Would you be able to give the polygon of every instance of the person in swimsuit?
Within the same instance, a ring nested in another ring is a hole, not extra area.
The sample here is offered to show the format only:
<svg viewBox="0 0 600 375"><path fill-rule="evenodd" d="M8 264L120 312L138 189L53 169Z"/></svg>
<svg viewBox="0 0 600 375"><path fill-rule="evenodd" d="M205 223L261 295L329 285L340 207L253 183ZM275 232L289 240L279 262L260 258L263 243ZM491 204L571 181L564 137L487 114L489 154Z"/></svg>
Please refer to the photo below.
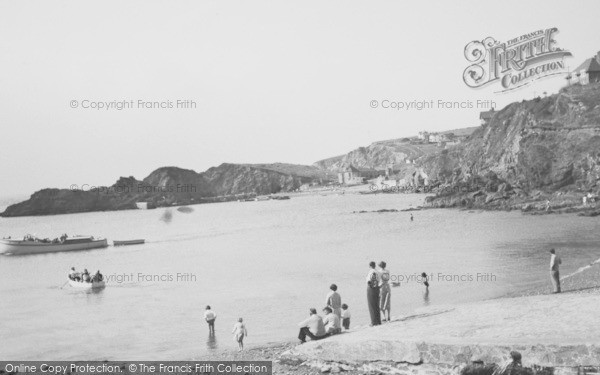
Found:
<svg viewBox="0 0 600 375"><path fill-rule="evenodd" d="M234 336L234 338L238 344L239 348L239 351L242 351L244 349L243 344L244 337L248 335L247 330L244 323L243 322L243 318L239 318L237 323L235 323L233 329L232 333Z"/></svg>

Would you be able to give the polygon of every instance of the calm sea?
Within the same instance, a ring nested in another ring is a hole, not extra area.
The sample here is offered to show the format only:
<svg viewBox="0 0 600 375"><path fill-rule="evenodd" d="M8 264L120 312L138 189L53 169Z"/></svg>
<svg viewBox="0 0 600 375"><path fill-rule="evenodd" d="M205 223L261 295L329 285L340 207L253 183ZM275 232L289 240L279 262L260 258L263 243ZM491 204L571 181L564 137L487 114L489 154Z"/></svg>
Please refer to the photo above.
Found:
<svg viewBox="0 0 600 375"><path fill-rule="evenodd" d="M248 345L295 339L297 323L305 318L310 307L323 308L330 283L337 283L343 301L351 307L352 325L368 324L365 278L369 260L386 261L393 280L402 284L392 289L392 316L405 315L424 305L450 304L498 297L514 291L549 285L547 248L556 247L563 258L563 276L599 258L598 220L570 215L524 216L517 212L473 212L450 210L415 211L413 223L409 213L352 213L359 210L400 209L421 205L424 195L387 195L367 196L348 194L323 196L294 196L292 200L196 205L190 214L171 209L143 210L0 219L0 236L20 236L29 233L51 238L63 233L100 235L111 240L146 238L147 244L70 253L0 257L0 358L26 360L118 359L125 360L192 359L210 350L236 347L230 333L236 318L244 317L249 332ZM98 292L85 292L63 287L70 266L95 272L99 268L108 279L108 287ZM207 303L217 312L216 337L210 339L202 314ZM422 272L432 275L430 293L414 277Z"/></svg>

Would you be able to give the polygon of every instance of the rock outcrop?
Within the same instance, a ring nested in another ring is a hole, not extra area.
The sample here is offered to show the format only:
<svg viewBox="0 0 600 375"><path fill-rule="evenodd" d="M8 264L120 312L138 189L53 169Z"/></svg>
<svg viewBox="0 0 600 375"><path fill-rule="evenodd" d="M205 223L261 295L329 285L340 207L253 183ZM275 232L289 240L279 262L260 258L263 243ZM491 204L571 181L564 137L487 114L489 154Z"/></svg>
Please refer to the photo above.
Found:
<svg viewBox="0 0 600 375"><path fill-rule="evenodd" d="M174 167L165 167L157 169L141 181L131 177L121 177L114 185L82 191L78 188L72 189L44 189L35 193L27 200L10 206L0 215L5 217L60 214L82 212L134 209L137 202L148 202L150 207L181 205L229 200L235 199L236 195L251 196L296 190L300 185L314 181L322 182L332 177L314 167L285 164L263 165L245 165L225 163L201 173L191 170Z"/></svg>
<svg viewBox="0 0 600 375"><path fill-rule="evenodd" d="M440 185L437 195L428 199L429 205L436 207L458 206L512 208L521 208L527 210L526 204L537 201L551 201L552 209L557 204L564 207L579 204L584 193L598 194L600 189L600 83L584 86L576 85L563 89L557 94L543 98L511 104L496 113L488 125L482 127L473 133L466 142L439 153L426 156L418 161L431 179Z"/></svg>

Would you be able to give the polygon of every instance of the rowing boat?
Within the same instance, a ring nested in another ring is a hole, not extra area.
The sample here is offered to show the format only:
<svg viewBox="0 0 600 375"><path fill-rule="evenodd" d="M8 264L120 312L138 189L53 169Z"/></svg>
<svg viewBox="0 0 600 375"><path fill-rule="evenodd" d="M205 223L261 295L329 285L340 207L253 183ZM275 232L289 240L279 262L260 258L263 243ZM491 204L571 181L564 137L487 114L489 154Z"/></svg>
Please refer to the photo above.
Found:
<svg viewBox="0 0 600 375"><path fill-rule="evenodd" d="M83 282L71 280L69 280L69 285L72 287L82 289L98 289L103 288L105 287L105 283L104 281L94 282Z"/></svg>
<svg viewBox="0 0 600 375"><path fill-rule="evenodd" d="M112 245L117 246L133 245L140 244L144 244L146 240L142 239L135 239L133 240L120 240L122 241L114 240Z"/></svg>

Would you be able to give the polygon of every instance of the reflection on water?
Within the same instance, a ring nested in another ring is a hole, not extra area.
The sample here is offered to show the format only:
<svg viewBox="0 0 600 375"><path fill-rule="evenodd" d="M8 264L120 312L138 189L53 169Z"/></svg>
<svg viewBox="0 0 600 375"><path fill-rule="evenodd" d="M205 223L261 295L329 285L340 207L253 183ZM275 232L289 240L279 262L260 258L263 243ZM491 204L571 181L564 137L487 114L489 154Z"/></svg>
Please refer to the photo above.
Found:
<svg viewBox="0 0 600 375"><path fill-rule="evenodd" d="M430 304L429 293L429 287L426 287L425 292L423 294L423 304L424 306L428 306Z"/></svg>
<svg viewBox="0 0 600 375"><path fill-rule="evenodd" d="M208 338L206 342L206 345L207 349L212 350L218 349L217 340L216 335L213 333L209 333Z"/></svg>

